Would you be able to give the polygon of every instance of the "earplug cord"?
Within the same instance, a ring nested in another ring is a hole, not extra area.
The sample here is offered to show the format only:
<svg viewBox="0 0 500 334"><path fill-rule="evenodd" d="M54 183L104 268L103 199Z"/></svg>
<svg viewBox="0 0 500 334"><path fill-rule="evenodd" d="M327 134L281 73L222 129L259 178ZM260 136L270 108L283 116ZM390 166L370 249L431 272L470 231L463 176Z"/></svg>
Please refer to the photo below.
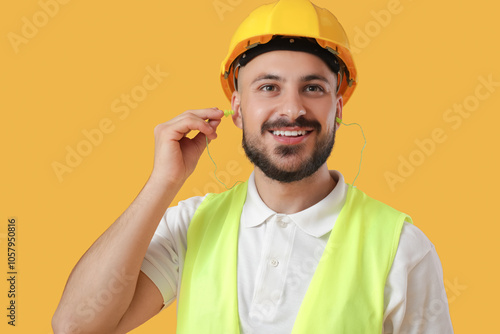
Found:
<svg viewBox="0 0 500 334"><path fill-rule="evenodd" d="M209 149L209 145L208 138L205 134L206 141L207 153L210 159L214 165L215 166L214 175L217 181L220 183L228 190L232 189L235 186L239 183L243 183L242 181L238 181L229 188L228 188L226 184L219 179L216 174L217 168L218 168L217 165L211 155ZM234 114L234 111L232 110L224 110L224 116L227 117Z"/></svg>
<svg viewBox="0 0 500 334"><path fill-rule="evenodd" d="M337 121L342 124L346 126L357 125L360 129L363 136L364 142L364 144L361 150L360 162L359 163L358 172L352 184L353 187L360 173L361 169L362 160L363 156L363 152L367 143L365 135L362 128L360 124L356 123L344 123L341 119L337 117Z"/></svg>
<svg viewBox="0 0 500 334"><path fill-rule="evenodd" d="M238 181L232 186L228 188L226 184L219 179L216 174L217 168L218 168L210 153L209 148L209 144L207 135L206 137L205 135L206 141L207 152L210 159L214 165L215 166L214 175L217 181L220 183L228 190L232 189L235 186L239 183L242 183L242 181Z"/></svg>

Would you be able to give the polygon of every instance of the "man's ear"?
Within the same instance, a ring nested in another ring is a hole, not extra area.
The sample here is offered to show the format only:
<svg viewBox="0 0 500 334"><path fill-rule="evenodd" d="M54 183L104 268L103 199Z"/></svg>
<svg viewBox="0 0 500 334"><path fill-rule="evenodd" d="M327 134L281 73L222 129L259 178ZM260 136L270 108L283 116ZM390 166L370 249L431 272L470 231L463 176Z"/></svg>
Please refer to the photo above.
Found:
<svg viewBox="0 0 500 334"><path fill-rule="evenodd" d="M242 129L242 124L241 105L240 107L241 101L241 97L239 92L235 90L232 95L231 102L231 106L234 113L232 117L234 123L238 128Z"/></svg>
<svg viewBox="0 0 500 334"><path fill-rule="evenodd" d="M337 98L336 107L336 117L340 118L342 120L343 101L343 98L344 97L340 96ZM338 122L336 122L337 126L337 129L340 125L340 123Z"/></svg>

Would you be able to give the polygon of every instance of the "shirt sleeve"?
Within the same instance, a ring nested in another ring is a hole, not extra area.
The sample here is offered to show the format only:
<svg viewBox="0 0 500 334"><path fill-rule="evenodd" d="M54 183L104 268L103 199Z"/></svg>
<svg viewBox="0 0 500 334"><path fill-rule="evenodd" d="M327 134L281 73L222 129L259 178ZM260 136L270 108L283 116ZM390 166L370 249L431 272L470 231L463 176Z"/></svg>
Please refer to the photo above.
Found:
<svg viewBox="0 0 500 334"><path fill-rule="evenodd" d="M163 216L151 241L145 256L140 270L149 277L159 290L163 297L164 303L163 309L171 304L176 298L178 293L180 279L185 258L187 241L187 231L191 220L195 212L199 205L203 201L204 197L195 197L179 202L177 206L169 208Z"/></svg>
<svg viewBox="0 0 500 334"><path fill-rule="evenodd" d="M440 261L434 246L420 229L413 225L405 222L403 227L397 252L386 282L384 293L384 301L385 307L383 333L404 334L432 334L436 333L445 334L453 333L448 304L443 279L443 272Z"/></svg>

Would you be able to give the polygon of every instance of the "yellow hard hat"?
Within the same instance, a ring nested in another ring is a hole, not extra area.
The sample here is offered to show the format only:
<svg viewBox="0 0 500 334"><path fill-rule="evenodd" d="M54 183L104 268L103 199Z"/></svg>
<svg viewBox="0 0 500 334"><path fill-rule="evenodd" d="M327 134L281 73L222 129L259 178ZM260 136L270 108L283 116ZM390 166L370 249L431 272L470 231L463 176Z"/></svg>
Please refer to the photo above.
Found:
<svg viewBox="0 0 500 334"><path fill-rule="evenodd" d="M281 0L277 2L259 7L250 14L241 24L236 31L231 41L228 54L221 64L221 81L224 92L230 101L235 88L234 79L234 62L239 56L255 46L269 42L276 35L314 38L318 44L335 55L341 64L342 77L338 93L343 96L343 103L346 104L355 89L357 82L357 73L346 33L334 15L326 9L318 7L308 0Z"/></svg>

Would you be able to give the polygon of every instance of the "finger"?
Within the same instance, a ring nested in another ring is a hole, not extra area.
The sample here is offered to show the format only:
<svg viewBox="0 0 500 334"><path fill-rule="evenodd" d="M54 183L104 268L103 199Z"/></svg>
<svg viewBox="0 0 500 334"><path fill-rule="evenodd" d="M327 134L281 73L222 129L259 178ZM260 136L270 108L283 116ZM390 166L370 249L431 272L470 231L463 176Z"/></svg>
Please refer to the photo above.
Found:
<svg viewBox="0 0 500 334"><path fill-rule="evenodd" d="M210 139L215 139L217 136L216 132L219 125L220 125L221 121L222 120L212 120L208 121L208 123L214 130L214 132L207 137Z"/></svg>
<svg viewBox="0 0 500 334"><path fill-rule="evenodd" d="M189 112L205 120L220 120L224 116L224 112L218 108L214 107L214 108L199 109L195 110L190 110Z"/></svg>
<svg viewBox="0 0 500 334"><path fill-rule="evenodd" d="M157 126L158 131L164 139L180 140L188 134L189 132L197 130L213 139L216 137L211 136L220 122L224 112L216 108L206 108L208 109L189 110L166 122Z"/></svg>
<svg viewBox="0 0 500 334"><path fill-rule="evenodd" d="M211 137L215 130L216 126L215 127L210 124L197 116L191 115L192 116L182 118L178 120L174 123L170 125L172 132L172 139L179 140L187 135L190 131L198 131L203 134Z"/></svg>
<svg viewBox="0 0 500 334"><path fill-rule="evenodd" d="M220 114L221 112L223 116L223 111L219 110L215 108L211 111L216 111L215 116L217 118L209 118L205 120L204 117L211 115L209 114L215 115L212 113L204 113L203 111L207 109L197 110L189 113L184 117L192 120L198 122L200 118L206 124L210 125L207 127L202 124L199 125L202 127L194 128L190 130L197 130L208 137L210 139L215 139L217 136L215 132L218 126L221 122Z"/></svg>
<svg viewBox="0 0 500 334"><path fill-rule="evenodd" d="M193 136L192 141L196 146L201 154L206 147L207 146L207 142L210 143L212 139L208 139L208 137L201 133L199 133L194 137ZM215 137L214 140L216 137L215 135Z"/></svg>
<svg viewBox="0 0 500 334"><path fill-rule="evenodd" d="M213 127L214 131L210 134L207 134L200 132L193 138L197 145L201 145L205 146L207 143L207 139L209 143L218 137L218 136L216 131L218 126L221 122L220 120L212 120L208 122L209 125Z"/></svg>

